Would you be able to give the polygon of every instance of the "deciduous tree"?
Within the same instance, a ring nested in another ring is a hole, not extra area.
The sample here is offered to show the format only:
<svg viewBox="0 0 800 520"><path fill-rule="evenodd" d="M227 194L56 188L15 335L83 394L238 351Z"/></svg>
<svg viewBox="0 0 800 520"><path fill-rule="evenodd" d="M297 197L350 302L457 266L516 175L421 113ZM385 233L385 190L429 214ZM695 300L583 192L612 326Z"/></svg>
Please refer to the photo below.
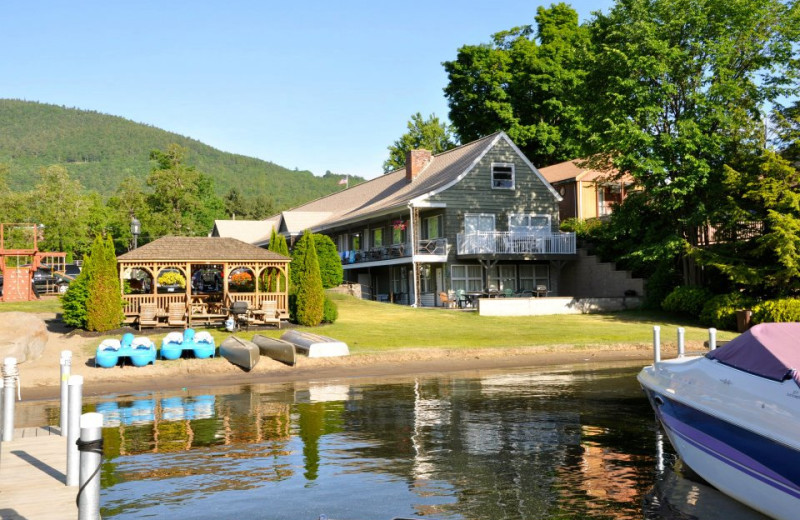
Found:
<svg viewBox="0 0 800 520"><path fill-rule="evenodd" d="M390 154L388 159L384 162L383 167L385 173L404 167L407 152L416 149L427 149L435 155L455 147L450 127L445 122L440 122L439 118L432 114L425 120L419 112L413 115L407 124L408 132L403 135L388 148Z"/></svg>

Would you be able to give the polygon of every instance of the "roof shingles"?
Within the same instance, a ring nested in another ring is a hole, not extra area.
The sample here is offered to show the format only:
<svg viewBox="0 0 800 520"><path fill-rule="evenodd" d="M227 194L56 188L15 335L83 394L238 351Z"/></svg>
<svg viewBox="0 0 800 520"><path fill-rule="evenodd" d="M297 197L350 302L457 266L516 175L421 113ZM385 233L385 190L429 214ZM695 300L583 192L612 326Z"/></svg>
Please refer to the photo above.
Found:
<svg viewBox="0 0 800 520"><path fill-rule="evenodd" d="M189 237L167 236L158 239L117 257L119 261L165 261L176 262L199 261L219 262L242 261L290 261L290 259L277 253L232 238L222 237Z"/></svg>

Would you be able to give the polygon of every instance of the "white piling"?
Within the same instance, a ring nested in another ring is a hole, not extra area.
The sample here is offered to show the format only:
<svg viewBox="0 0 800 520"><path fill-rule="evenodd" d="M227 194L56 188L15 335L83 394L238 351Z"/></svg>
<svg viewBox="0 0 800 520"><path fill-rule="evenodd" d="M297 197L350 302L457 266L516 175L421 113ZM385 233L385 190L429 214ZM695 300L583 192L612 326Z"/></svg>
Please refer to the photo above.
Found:
<svg viewBox="0 0 800 520"><path fill-rule="evenodd" d="M67 463L66 486L79 486L79 454L76 442L79 437L80 419L82 408L82 393L83 377L79 375L71 375L68 381L68 403L67 448Z"/></svg>
<svg viewBox="0 0 800 520"><path fill-rule="evenodd" d="M14 423L15 398L18 388L18 370L16 357L6 357L2 366L3 384L3 424L2 441L13 441Z"/></svg>
<svg viewBox="0 0 800 520"><path fill-rule="evenodd" d="M714 328L710 328L708 329L709 335L709 350L715 350L716 348L716 338L717 330Z"/></svg>
<svg viewBox="0 0 800 520"><path fill-rule="evenodd" d="M102 460L102 434L103 416L99 413L87 413L80 416L80 484L78 500L79 520L100 520L100 467Z"/></svg>
<svg viewBox="0 0 800 520"><path fill-rule="evenodd" d="M677 331L678 351L678 358L683 358L685 355L685 329L682 327L678 327Z"/></svg>
<svg viewBox="0 0 800 520"><path fill-rule="evenodd" d="M654 357L654 365L661 361L660 340L660 326L653 326L653 335Z"/></svg>
<svg viewBox="0 0 800 520"><path fill-rule="evenodd" d="M61 366L60 371L61 378L60 385L60 426L61 436L67 437L68 417L68 381L71 374L71 368L72 352L68 350L64 350L61 352L60 363Z"/></svg>

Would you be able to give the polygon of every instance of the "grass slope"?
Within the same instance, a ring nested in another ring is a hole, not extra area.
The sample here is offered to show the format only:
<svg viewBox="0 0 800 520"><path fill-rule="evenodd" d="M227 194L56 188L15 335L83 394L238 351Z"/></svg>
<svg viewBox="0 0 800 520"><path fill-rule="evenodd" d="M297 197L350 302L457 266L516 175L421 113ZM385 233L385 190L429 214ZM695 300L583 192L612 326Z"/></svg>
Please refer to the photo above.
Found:
<svg viewBox="0 0 800 520"><path fill-rule="evenodd" d="M87 190L94 190L105 196L112 194L124 178L132 176L144 179L152 168L148 153L155 148L163 150L172 142L190 149L186 162L214 179L216 189L220 196L235 186L248 195L268 194L272 197L279 211L342 189L337 184L342 175L314 176L311 172L291 170L267 161L221 151L193 139L119 117L96 112L20 100L0 99L0 162L10 167L9 184L14 191L31 189L38 179L36 174L40 168L56 164L64 165L72 178L78 179ZM358 182L364 179L351 178L351 182Z"/></svg>

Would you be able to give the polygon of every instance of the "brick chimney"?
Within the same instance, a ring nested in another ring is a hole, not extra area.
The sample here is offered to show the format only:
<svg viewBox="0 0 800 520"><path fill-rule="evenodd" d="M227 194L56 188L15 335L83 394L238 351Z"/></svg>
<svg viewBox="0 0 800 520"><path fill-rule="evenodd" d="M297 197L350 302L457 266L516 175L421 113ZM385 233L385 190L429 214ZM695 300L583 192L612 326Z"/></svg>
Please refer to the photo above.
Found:
<svg viewBox="0 0 800 520"><path fill-rule="evenodd" d="M406 171L406 180L411 183L425 167L431 162L432 158L431 152L429 150L421 149L407 151L405 167Z"/></svg>

